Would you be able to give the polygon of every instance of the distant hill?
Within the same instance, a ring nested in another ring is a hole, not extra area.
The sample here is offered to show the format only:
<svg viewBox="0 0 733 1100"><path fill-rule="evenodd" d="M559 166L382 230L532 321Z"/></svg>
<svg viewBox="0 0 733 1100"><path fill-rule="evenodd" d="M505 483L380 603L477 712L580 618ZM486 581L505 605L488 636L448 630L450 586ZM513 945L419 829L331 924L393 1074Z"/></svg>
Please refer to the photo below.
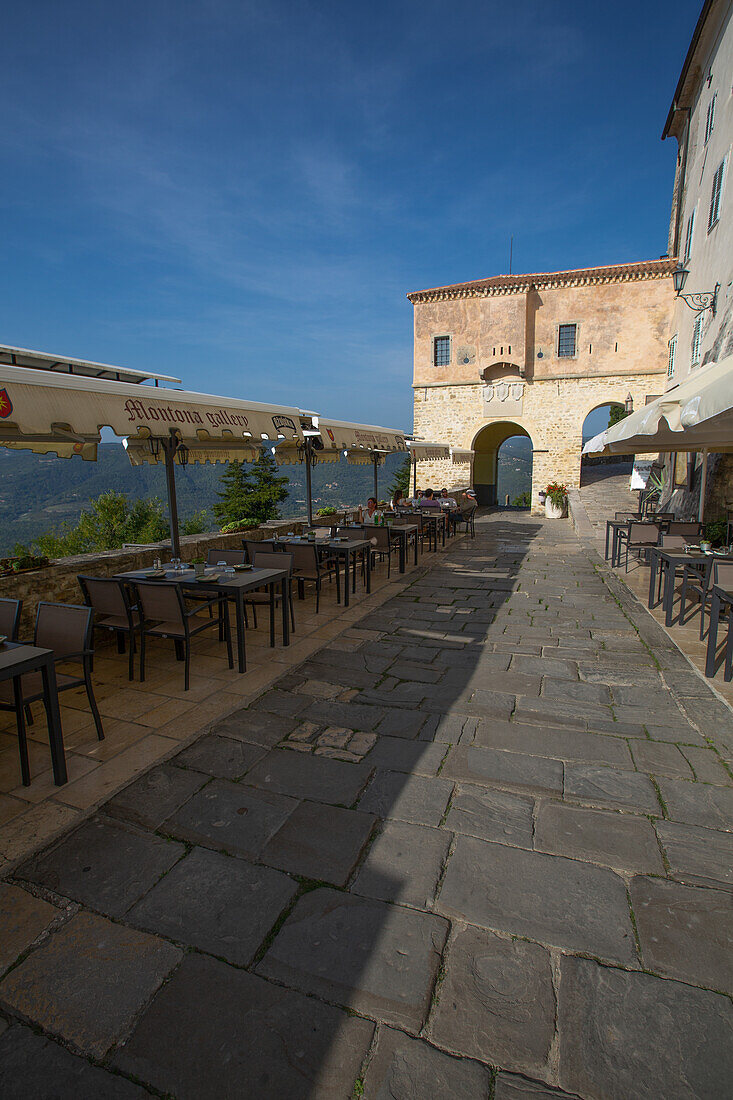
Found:
<svg viewBox="0 0 733 1100"><path fill-rule="evenodd" d="M166 503L164 467L132 467L121 444L112 443L99 445L97 462L85 462L80 459L61 460L54 456L41 456L0 447L0 554L10 552L17 543L28 544L41 533L60 528L64 521L75 523L82 509L103 492L114 489L131 497L156 496ZM365 503L373 488L373 472L371 467L352 465L343 460L336 464L316 465L312 471L314 507L332 505L337 507ZM220 477L226 467L222 464L192 466L175 469L178 501L181 519L206 508L214 527L212 505L217 499ZM279 471L290 479L290 496L280 507L284 518L305 514L305 479L303 466L285 466ZM402 455L389 456L379 472L380 495L386 495L396 469L403 459Z"/></svg>
<svg viewBox="0 0 733 1100"><path fill-rule="evenodd" d="M525 436L516 436L507 440L501 447L499 452L497 486L497 500L502 505L508 493L511 502L522 493L531 491L532 479L532 447L531 440Z"/></svg>

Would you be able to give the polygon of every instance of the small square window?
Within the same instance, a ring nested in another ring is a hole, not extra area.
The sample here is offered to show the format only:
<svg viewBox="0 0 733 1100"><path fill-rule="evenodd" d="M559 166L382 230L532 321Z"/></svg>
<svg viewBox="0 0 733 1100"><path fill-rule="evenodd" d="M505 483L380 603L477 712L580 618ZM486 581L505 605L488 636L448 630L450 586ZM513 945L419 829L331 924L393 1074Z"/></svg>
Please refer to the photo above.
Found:
<svg viewBox="0 0 733 1100"><path fill-rule="evenodd" d="M667 376L669 379L673 378L675 370L676 349L677 341L677 334L675 334L669 342L668 367L667 372Z"/></svg>
<svg viewBox="0 0 733 1100"><path fill-rule="evenodd" d="M440 366L449 365L451 360L451 340L450 336L439 336L433 338L433 366Z"/></svg>
<svg viewBox="0 0 733 1100"><path fill-rule="evenodd" d="M695 320L693 331L691 350L691 366L695 366L699 365L701 357L702 332L703 324L703 315L698 315Z"/></svg>
<svg viewBox="0 0 733 1100"><path fill-rule="evenodd" d="M558 332L558 357L574 357L576 353L576 346L577 324L560 324Z"/></svg>

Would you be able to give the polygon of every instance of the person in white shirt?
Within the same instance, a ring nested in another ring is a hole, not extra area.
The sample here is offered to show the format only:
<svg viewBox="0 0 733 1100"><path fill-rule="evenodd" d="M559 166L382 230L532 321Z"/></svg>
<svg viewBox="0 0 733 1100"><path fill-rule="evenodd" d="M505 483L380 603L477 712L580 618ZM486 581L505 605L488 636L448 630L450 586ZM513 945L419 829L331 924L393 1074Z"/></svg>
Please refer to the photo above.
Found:
<svg viewBox="0 0 733 1100"><path fill-rule="evenodd" d="M458 507L455 499L449 496L447 488L442 488L439 500L441 507L448 510L454 510Z"/></svg>

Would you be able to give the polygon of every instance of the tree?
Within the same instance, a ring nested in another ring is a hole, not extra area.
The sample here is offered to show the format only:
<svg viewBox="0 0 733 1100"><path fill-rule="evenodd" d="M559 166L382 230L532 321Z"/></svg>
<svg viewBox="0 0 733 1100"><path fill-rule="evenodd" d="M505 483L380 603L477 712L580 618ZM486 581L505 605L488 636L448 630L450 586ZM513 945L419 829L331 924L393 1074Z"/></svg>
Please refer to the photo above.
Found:
<svg viewBox="0 0 733 1100"><path fill-rule="evenodd" d="M260 524L279 517L278 505L288 497L289 477L277 475L278 467L269 449L262 450L259 458L250 471L252 485L247 504L247 515L256 519Z"/></svg>
<svg viewBox="0 0 733 1100"><path fill-rule="evenodd" d="M608 427L611 427L625 418L629 415L623 406L619 405L611 405L609 412L609 420Z"/></svg>
<svg viewBox="0 0 733 1100"><path fill-rule="evenodd" d="M411 468L412 464L410 455L406 455L403 461L395 471L392 483L389 487L388 492L392 497L397 490L401 490L405 495L409 495L410 485Z"/></svg>
<svg viewBox="0 0 733 1100"><path fill-rule="evenodd" d="M249 472L241 461L233 461L228 463L226 468L220 478L220 482L223 492L217 492L220 500L213 505L214 515L221 525L235 522L250 514L248 510L249 495L252 489Z"/></svg>
<svg viewBox="0 0 733 1100"><path fill-rule="evenodd" d="M166 537L168 526L160 499L156 498L137 499L130 503L124 493L109 491L90 502L90 510L82 510L76 526L64 522L60 533L49 532L36 538L35 544L43 554L49 557L60 557L120 548L124 543L142 543L157 542Z"/></svg>

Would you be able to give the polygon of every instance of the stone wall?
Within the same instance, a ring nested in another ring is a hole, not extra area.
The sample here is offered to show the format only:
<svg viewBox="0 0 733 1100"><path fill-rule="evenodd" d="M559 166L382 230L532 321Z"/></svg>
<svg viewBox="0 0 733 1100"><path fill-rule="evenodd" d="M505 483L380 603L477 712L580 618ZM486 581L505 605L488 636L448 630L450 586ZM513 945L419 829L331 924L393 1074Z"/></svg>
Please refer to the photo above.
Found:
<svg viewBox="0 0 733 1100"><path fill-rule="evenodd" d="M484 416L483 383L434 387L419 387L414 390L415 435L447 442L454 446L478 451L473 466L483 461L482 452L495 467L495 453L503 438L525 433L531 438L533 449L532 506L536 512L539 507L538 493L551 481L558 480L575 490L580 485L582 434L584 419L596 407L609 403L623 404L630 391L636 408L644 406L647 395L663 391L663 379L654 376L625 374L620 376L538 380L525 387L521 415L504 418ZM445 486L454 490L467 482L466 466L444 461L418 463L418 485ZM480 435L485 428L486 432L483 442Z"/></svg>
<svg viewBox="0 0 733 1100"><path fill-rule="evenodd" d="M170 543L163 542L140 548L107 551L55 560L47 568L0 578L0 598L21 598L23 602L21 637L32 638L37 603L47 601L78 604L83 602L77 576L86 574L98 576L107 576L151 566L159 555L164 560L170 557ZM257 541L270 537L277 531L302 531L304 521L274 521L253 530L231 534L211 533L181 537L181 557L186 562L200 556L206 557L209 550L214 548L241 549L243 537Z"/></svg>

